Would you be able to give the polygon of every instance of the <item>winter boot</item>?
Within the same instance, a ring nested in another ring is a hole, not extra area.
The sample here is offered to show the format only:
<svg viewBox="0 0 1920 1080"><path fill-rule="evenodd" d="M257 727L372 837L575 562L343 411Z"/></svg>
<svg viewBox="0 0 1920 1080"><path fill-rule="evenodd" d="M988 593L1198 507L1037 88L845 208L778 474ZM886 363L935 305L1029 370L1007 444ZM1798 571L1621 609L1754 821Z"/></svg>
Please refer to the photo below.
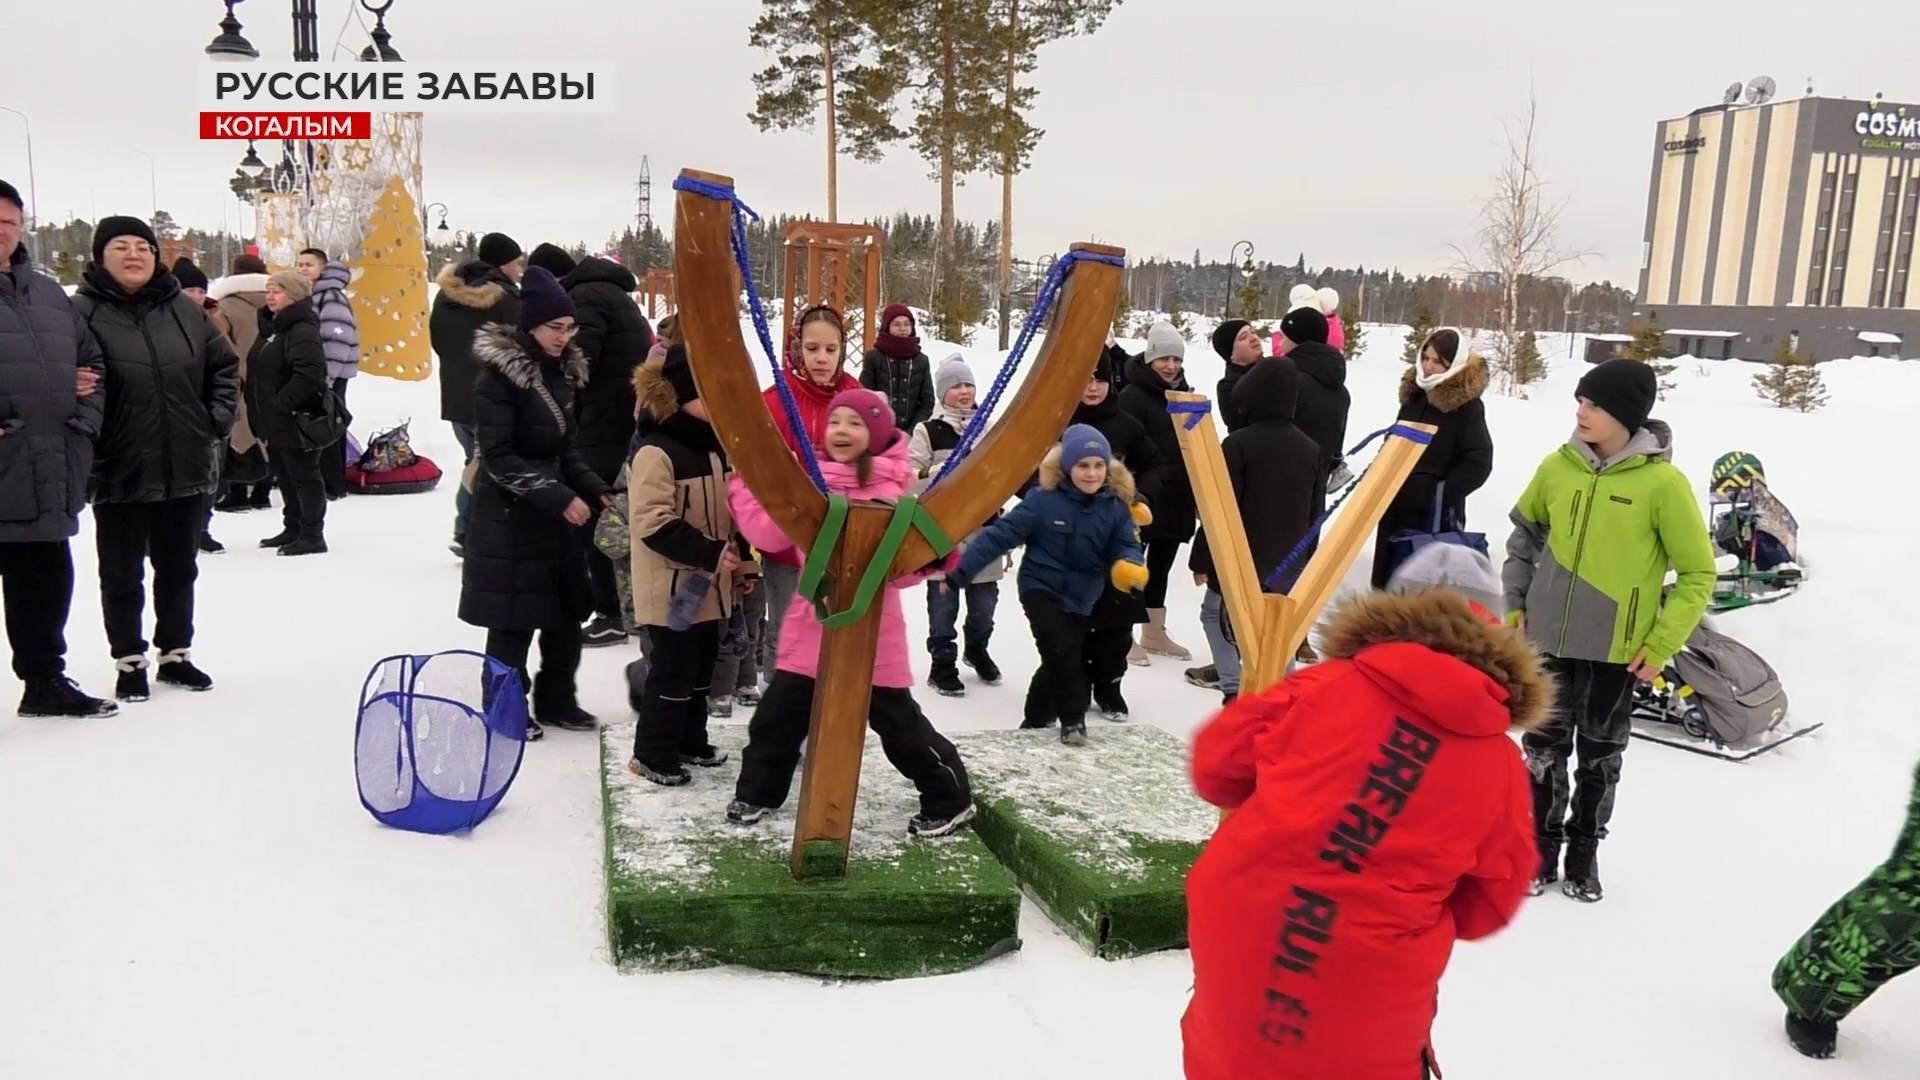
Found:
<svg viewBox="0 0 1920 1080"><path fill-rule="evenodd" d="M267 549L277 549L290 545L299 539L298 532L294 527L285 527L279 533L259 541L259 547Z"/></svg>
<svg viewBox="0 0 1920 1080"><path fill-rule="evenodd" d="M197 692L210 690L213 686L213 680L191 662L189 649L179 649L162 653L157 667L157 678L160 683L180 687Z"/></svg>
<svg viewBox="0 0 1920 1080"><path fill-rule="evenodd" d="M247 505L253 510L272 509L271 495L273 488L272 483L263 481L255 486Z"/></svg>
<svg viewBox="0 0 1920 1080"><path fill-rule="evenodd" d="M597 648L625 644L628 636L624 627L618 619L600 614L590 621L581 633L582 646L588 648Z"/></svg>
<svg viewBox="0 0 1920 1080"><path fill-rule="evenodd" d="M329 549L323 537L317 533L312 535L303 535L292 541L279 547L278 554L282 556L302 556L327 553Z"/></svg>
<svg viewBox="0 0 1920 1080"><path fill-rule="evenodd" d="M1149 620L1141 635L1140 645L1147 653L1167 657L1183 662L1192 660L1189 650L1173 641L1166 633L1166 608L1155 608L1148 611Z"/></svg>
<svg viewBox="0 0 1920 1080"><path fill-rule="evenodd" d="M1562 885L1562 894L1585 903L1596 903L1603 899L1604 893L1598 872L1596 844L1590 842L1569 844L1564 868L1565 879Z"/></svg>
<svg viewBox="0 0 1920 1080"><path fill-rule="evenodd" d="M1151 656L1139 641L1135 641L1130 648L1127 659L1130 666L1151 666Z"/></svg>
<svg viewBox="0 0 1920 1080"><path fill-rule="evenodd" d="M1529 896L1536 897L1543 895L1548 889L1556 885L1560 879L1561 847L1559 843L1542 839L1538 841L1540 859L1536 873L1529 888Z"/></svg>
<svg viewBox="0 0 1920 1080"><path fill-rule="evenodd" d="M1833 1022L1804 1020L1789 1012L1785 1019L1785 1029L1790 1042L1797 1051L1808 1058L1827 1059L1835 1056L1837 1045L1837 1024Z"/></svg>
<svg viewBox="0 0 1920 1080"><path fill-rule="evenodd" d="M729 822L740 825L751 825L763 819L771 810L737 799L730 801L726 809L726 817Z"/></svg>
<svg viewBox="0 0 1920 1080"><path fill-rule="evenodd" d="M143 702L150 699L148 672L148 661L144 654L115 658L117 675L115 698L127 702Z"/></svg>
<svg viewBox="0 0 1920 1080"><path fill-rule="evenodd" d="M575 687L571 679L562 680L543 672L534 676L533 715L543 726L575 731L597 731L599 727L597 718L579 706Z"/></svg>
<svg viewBox="0 0 1920 1080"><path fill-rule="evenodd" d="M540 741L544 736L544 729L539 722L529 715L525 737L526 742Z"/></svg>
<svg viewBox="0 0 1920 1080"><path fill-rule="evenodd" d="M118 711L118 706L113 702L91 697L82 692L72 680L62 675L27 678L18 713L22 717L62 717L85 718L114 716Z"/></svg>
<svg viewBox="0 0 1920 1080"><path fill-rule="evenodd" d="M1060 738L1061 743L1066 746L1075 747L1082 747L1087 744L1088 738L1085 723L1063 723Z"/></svg>
<svg viewBox="0 0 1920 1080"><path fill-rule="evenodd" d="M720 695L709 699L707 706L707 714L709 718L718 719L729 719L733 717L735 700L732 696Z"/></svg>
<svg viewBox="0 0 1920 1080"><path fill-rule="evenodd" d="M761 692L757 684L752 684L747 686L737 687L733 695L733 701L739 705L748 707L757 706L761 698Z"/></svg>
<svg viewBox="0 0 1920 1080"><path fill-rule="evenodd" d="M929 675L929 683L939 695L950 697L965 697L966 689L958 674L957 668L952 662L939 662L934 664Z"/></svg>
<svg viewBox="0 0 1920 1080"><path fill-rule="evenodd" d="M256 508L250 502L246 487L242 485L227 486L223 495L214 505L214 510L218 512L245 512Z"/></svg>
<svg viewBox="0 0 1920 1080"><path fill-rule="evenodd" d="M1093 690L1094 705L1102 717L1110 722L1126 723L1130 718L1128 705L1121 692L1118 681L1110 684L1095 686Z"/></svg>
<svg viewBox="0 0 1920 1080"><path fill-rule="evenodd" d="M949 817L940 817L924 813L916 814L908 823L909 835L925 838L939 837L951 834L973 820L977 814L977 808L970 804L959 812Z"/></svg>
<svg viewBox="0 0 1920 1080"><path fill-rule="evenodd" d="M963 662L975 671L976 675L984 685L997 686L1002 682L1002 671L983 647L970 647L965 652Z"/></svg>
<svg viewBox="0 0 1920 1080"><path fill-rule="evenodd" d="M684 786L690 783L692 778L682 765L677 764L671 769L657 769L636 758L631 758L628 763L628 771L661 786L668 787Z"/></svg>
<svg viewBox="0 0 1920 1080"><path fill-rule="evenodd" d="M1205 689L1218 690L1220 686L1219 674L1216 665L1209 664L1205 666L1186 669L1184 675L1186 682L1191 685Z"/></svg>
<svg viewBox="0 0 1920 1080"><path fill-rule="evenodd" d="M197 541L199 553L211 555L223 554L226 550L224 545L211 536L210 532L203 532Z"/></svg>
<svg viewBox="0 0 1920 1080"><path fill-rule="evenodd" d="M723 766L729 761L729 755L711 744L707 744L694 751L682 751L679 756L682 764L705 768L715 768Z"/></svg>

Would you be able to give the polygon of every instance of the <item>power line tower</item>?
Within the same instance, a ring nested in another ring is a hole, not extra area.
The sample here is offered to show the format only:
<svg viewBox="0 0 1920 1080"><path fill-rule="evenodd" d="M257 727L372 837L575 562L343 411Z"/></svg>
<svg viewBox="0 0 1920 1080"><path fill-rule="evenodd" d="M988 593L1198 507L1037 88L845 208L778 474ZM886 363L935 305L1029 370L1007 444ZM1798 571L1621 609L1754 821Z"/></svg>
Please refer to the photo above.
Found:
<svg viewBox="0 0 1920 1080"><path fill-rule="evenodd" d="M652 220L651 209L651 190L650 167L647 156L643 155L637 186L638 193L637 206L638 210L637 217L638 231L644 233Z"/></svg>

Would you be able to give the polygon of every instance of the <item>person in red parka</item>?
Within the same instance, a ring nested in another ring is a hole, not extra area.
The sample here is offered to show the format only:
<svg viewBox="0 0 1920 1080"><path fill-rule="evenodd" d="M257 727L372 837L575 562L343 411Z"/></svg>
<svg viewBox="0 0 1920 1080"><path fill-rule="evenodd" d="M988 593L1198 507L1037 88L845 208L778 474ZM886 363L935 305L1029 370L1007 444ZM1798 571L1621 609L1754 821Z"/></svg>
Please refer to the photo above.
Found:
<svg viewBox="0 0 1920 1080"><path fill-rule="evenodd" d="M1515 914L1537 865L1528 777L1518 746L1506 733L1545 722L1552 688L1526 640L1457 591L1428 588L1409 595L1372 595L1353 600L1337 615L1323 642L1328 660L1298 671L1265 693L1240 698L1199 732L1192 767L1198 794L1231 812L1194 866L1187 884L1194 991L1182 1025L1187 1080L1413 1080L1435 1066L1429 1041L1440 981L1456 939L1476 940L1502 929ZM1489 603L1498 592L1488 570Z"/></svg>
<svg viewBox="0 0 1920 1080"><path fill-rule="evenodd" d="M845 371L847 336L843 317L831 306L819 305L803 311L786 346L784 369L779 376L792 392L810 446L804 446L790 424L778 385L770 387L762 393L778 430L794 454L804 460L815 459L823 444L830 403L841 391L862 389L859 379ZM767 623L760 636L759 670L771 676L777 659L782 615L788 610L801 571L797 561L768 557L763 579L767 592Z"/></svg>

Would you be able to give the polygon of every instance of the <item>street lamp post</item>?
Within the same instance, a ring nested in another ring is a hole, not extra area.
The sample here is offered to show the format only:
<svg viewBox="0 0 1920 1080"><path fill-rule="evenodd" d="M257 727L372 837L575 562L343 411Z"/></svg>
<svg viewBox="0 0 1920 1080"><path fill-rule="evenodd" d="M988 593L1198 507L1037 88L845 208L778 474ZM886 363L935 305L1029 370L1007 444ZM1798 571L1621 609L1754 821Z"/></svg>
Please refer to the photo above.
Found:
<svg viewBox="0 0 1920 1080"><path fill-rule="evenodd" d="M153 225L152 218L157 216L157 174L155 160L151 155L144 151L133 148L133 152L147 159L150 172L150 214L149 225Z"/></svg>
<svg viewBox="0 0 1920 1080"><path fill-rule="evenodd" d="M449 231L446 218L448 209L444 202L433 202L425 205L421 210L422 218L423 240L431 241L426 235L429 230L428 223L432 211L437 207L440 212L440 221L436 231L443 232Z"/></svg>
<svg viewBox="0 0 1920 1080"><path fill-rule="evenodd" d="M26 149L29 183L29 199L34 203L33 214L27 216L29 251L35 260L39 262L40 252L33 230L39 207L37 199L37 184L34 167L30 123L26 113L14 108L0 105L0 111L8 112L20 117L26 130Z"/></svg>
<svg viewBox="0 0 1920 1080"><path fill-rule="evenodd" d="M1227 275L1226 304L1223 308L1223 319L1232 318L1232 301L1234 274L1236 269L1240 266L1243 258L1239 253L1242 247L1246 248L1244 259L1250 262L1255 252L1254 246L1251 241L1243 240L1236 243L1230 251L1230 255L1226 269Z"/></svg>

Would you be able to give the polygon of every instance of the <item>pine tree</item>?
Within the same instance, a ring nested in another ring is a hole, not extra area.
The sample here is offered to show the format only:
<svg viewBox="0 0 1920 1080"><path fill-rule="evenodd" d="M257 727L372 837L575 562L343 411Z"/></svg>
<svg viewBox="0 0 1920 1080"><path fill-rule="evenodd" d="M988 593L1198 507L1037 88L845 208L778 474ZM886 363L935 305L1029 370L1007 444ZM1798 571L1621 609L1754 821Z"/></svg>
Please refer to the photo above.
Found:
<svg viewBox="0 0 1920 1080"><path fill-rule="evenodd" d="M878 51L878 34L892 7L881 0L762 0L762 13L750 29L750 45L773 52L776 62L753 76L757 100L748 117L760 130L811 128L816 113L824 113L827 139L827 220L837 221L837 164L842 150L863 161L879 161L885 145L906 134L892 124L892 102L900 90L900 68L883 60Z"/></svg>
<svg viewBox="0 0 1920 1080"><path fill-rule="evenodd" d="M1402 358L1403 362L1413 364L1418 361L1420 350L1436 328L1433 313L1424 303L1416 308L1413 324L1406 338ZM1350 326L1347 331L1352 334L1353 330Z"/></svg>
<svg viewBox="0 0 1920 1080"><path fill-rule="evenodd" d="M63 285L78 285L82 282L83 263L76 253L71 251L60 251L57 256L54 268L56 279Z"/></svg>
<svg viewBox="0 0 1920 1080"><path fill-rule="evenodd" d="M1122 286L1118 291L1115 313L1111 325L1112 332L1116 337L1125 336L1132 319L1133 311L1131 300L1129 283L1123 280Z"/></svg>
<svg viewBox="0 0 1920 1080"><path fill-rule="evenodd" d="M1752 383L1758 395L1777 407L1805 413L1816 411L1828 402L1829 396L1816 363L1809 354L1794 352L1790 341L1782 341L1775 353L1767 372L1754 376Z"/></svg>
<svg viewBox="0 0 1920 1080"><path fill-rule="evenodd" d="M1345 322L1345 342L1343 350L1344 357L1348 360L1352 360L1363 352L1365 346L1366 330L1356 317L1353 321Z"/></svg>
<svg viewBox="0 0 1920 1080"><path fill-rule="evenodd" d="M1513 350L1508 367L1511 380L1514 386L1524 386L1539 380L1547 375L1547 368L1539 349L1535 333L1530 330L1522 334Z"/></svg>
<svg viewBox="0 0 1920 1080"><path fill-rule="evenodd" d="M360 255L346 264L361 271L348 291L360 338L361 372L409 381L424 380L432 374L432 357L427 332L428 309L425 250L420 215L401 178L393 177L375 204Z"/></svg>
<svg viewBox="0 0 1920 1080"><path fill-rule="evenodd" d="M1626 358L1646 363L1654 370L1658 385L1658 395L1661 400L1677 385L1672 378L1677 366L1662 362L1674 355L1665 346L1664 335L1657 324L1657 317L1650 315L1648 324L1636 324L1631 331L1632 340L1626 352Z"/></svg>
<svg viewBox="0 0 1920 1080"><path fill-rule="evenodd" d="M1239 310L1238 314L1241 319L1252 320L1259 319L1265 296L1265 290L1257 271L1249 257L1240 270L1246 281L1238 291Z"/></svg>

